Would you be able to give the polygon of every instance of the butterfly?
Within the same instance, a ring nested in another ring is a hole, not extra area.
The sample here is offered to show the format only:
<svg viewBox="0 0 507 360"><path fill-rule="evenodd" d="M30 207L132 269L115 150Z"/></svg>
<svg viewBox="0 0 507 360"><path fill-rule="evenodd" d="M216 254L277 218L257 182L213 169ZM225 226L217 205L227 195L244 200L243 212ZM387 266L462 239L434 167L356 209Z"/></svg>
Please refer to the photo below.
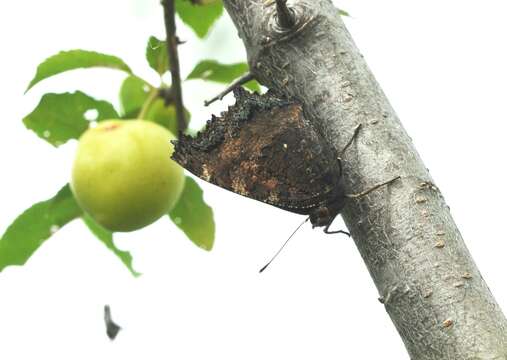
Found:
<svg viewBox="0 0 507 360"><path fill-rule="evenodd" d="M313 127L304 114L303 108L298 102L285 99L269 91L265 94L250 93L242 88L238 87L233 91L237 102L219 117L213 116L207 123L205 129L194 137L181 134L176 142L172 158L183 167L201 179L233 192L297 214L308 215L313 227L324 227L324 233L347 233L343 231L329 231L330 225L343 208L349 198L363 196L388 182L377 185L361 194L345 194L341 160L325 140ZM358 125L343 152L350 145L360 129Z"/></svg>

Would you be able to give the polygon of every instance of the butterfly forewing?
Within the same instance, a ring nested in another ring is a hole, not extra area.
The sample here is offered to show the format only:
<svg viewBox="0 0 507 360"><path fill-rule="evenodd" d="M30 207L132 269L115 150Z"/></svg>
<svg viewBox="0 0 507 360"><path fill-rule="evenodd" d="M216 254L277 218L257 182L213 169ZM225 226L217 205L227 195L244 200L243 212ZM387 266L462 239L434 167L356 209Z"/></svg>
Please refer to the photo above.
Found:
<svg viewBox="0 0 507 360"><path fill-rule="evenodd" d="M204 130L195 137L181 136L176 145L173 159L194 174L202 179L238 194L300 214L306 214L333 199L341 176L336 156L308 122L300 105L294 102L288 102L269 93L264 95L250 94L243 90L235 90L237 103L219 117L213 117Z"/></svg>

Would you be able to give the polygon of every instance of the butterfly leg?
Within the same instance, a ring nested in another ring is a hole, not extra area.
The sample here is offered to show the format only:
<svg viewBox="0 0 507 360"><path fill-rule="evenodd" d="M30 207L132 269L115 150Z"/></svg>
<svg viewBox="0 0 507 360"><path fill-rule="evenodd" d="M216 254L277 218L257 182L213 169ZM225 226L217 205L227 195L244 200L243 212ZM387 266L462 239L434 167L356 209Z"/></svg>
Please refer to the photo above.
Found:
<svg viewBox="0 0 507 360"><path fill-rule="evenodd" d="M357 136L361 127L362 127L362 124L360 122L359 126L358 124L354 130L353 134L346 145L345 145L343 149L341 150L340 155L343 154L352 143Z"/></svg>
<svg viewBox="0 0 507 360"><path fill-rule="evenodd" d="M329 231L329 227L331 226L331 223L327 225L326 226L324 229L324 233L329 234L336 234L340 233L346 235L350 237L350 233L347 232L342 230L333 231Z"/></svg>
<svg viewBox="0 0 507 360"><path fill-rule="evenodd" d="M354 130L353 134L346 145L345 146L339 154L343 154L352 143L357 136L362 125L361 122ZM340 173L341 174L343 173L342 164L342 160L339 156L338 158L338 162Z"/></svg>
<svg viewBox="0 0 507 360"><path fill-rule="evenodd" d="M236 88L242 85L251 80L255 79L254 75L249 71L233 82L228 86L219 94L209 100L205 100L204 105L207 106L218 100L222 100L225 96Z"/></svg>
<svg viewBox="0 0 507 360"><path fill-rule="evenodd" d="M390 180L377 184L366 190L359 193L353 194L345 194L345 197L350 198L361 198L374 191L384 186L386 186L392 183L397 180L401 179L401 176L396 176L396 177Z"/></svg>

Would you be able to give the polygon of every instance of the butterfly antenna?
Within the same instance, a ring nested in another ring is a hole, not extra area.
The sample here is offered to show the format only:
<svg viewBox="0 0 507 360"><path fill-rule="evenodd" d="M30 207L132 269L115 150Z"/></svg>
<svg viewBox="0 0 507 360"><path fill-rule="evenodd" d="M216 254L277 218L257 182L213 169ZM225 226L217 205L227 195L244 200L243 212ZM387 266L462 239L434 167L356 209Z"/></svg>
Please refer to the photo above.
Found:
<svg viewBox="0 0 507 360"><path fill-rule="evenodd" d="M289 237L280 248L267 264L259 270L259 273L262 273L275 259L280 253L287 244L289 241L295 234L310 218L311 217L308 217L299 225Z"/></svg>

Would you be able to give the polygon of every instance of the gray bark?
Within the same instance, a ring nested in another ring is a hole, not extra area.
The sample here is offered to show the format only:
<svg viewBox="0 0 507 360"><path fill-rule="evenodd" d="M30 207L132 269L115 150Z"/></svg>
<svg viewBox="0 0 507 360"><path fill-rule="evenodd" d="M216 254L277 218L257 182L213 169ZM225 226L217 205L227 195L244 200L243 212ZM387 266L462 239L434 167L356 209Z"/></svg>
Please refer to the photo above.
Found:
<svg viewBox="0 0 507 360"><path fill-rule="evenodd" d="M261 83L301 102L309 119L317 129L339 153L357 124L362 123L363 127L353 146L340 156L345 160L345 181L348 192L357 192L400 174L403 179L360 200L351 200L342 215L380 293L380 298L399 333L412 360L443 359L507 359L507 322L470 255L452 218L448 207L383 92L373 76L330 0L303 0L288 2L295 12L297 23L293 31L284 31L277 25L275 1L247 0L224 0L225 7L233 20L245 45L251 70Z"/></svg>

